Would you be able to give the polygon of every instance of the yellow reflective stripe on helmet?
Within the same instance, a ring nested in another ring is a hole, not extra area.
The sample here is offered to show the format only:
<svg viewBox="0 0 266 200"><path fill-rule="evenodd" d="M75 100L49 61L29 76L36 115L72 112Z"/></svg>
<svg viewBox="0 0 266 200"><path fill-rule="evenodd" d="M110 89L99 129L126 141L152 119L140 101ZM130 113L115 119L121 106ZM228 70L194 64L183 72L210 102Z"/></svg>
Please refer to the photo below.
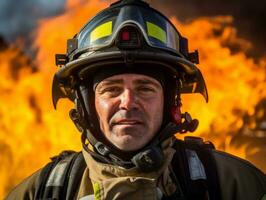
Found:
<svg viewBox="0 0 266 200"><path fill-rule="evenodd" d="M153 37L157 39L166 44L167 43L167 39L166 32L160 27L150 22L146 22L147 27L148 35Z"/></svg>
<svg viewBox="0 0 266 200"><path fill-rule="evenodd" d="M108 36L112 34L112 21L110 21L100 25L93 30L90 35L90 42L94 42L94 41L104 37Z"/></svg>

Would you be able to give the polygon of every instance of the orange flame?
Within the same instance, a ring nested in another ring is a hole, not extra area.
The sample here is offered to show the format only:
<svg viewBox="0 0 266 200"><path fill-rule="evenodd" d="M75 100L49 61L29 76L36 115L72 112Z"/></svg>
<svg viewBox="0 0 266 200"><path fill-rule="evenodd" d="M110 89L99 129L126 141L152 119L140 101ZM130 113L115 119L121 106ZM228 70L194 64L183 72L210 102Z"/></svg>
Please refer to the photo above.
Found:
<svg viewBox="0 0 266 200"><path fill-rule="evenodd" d="M0 79L0 118L0 146L1 154L0 161L1 165L0 170L0 198L24 178L48 162L50 157L66 149L79 150L81 147L77 131L68 117L68 111L73 105L67 101L60 101L57 111L53 110L51 100L51 85L52 77L56 69L54 65L54 53L64 53L66 48L66 40L73 37L88 20L108 4L98 0L85 1L81 0L69 0L65 9L65 13L56 17L40 21L36 34L35 47L39 50L34 63L30 63L28 58L15 48L10 48L0 52L0 70L1 74ZM245 139L240 145L234 145L234 140L244 123L243 118L246 113L251 116L255 114L255 107L261 99L266 97L266 59L262 58L257 61L246 56L244 52L252 46L248 42L238 38L235 28L231 26L233 18L228 17L202 18L188 24L183 24L173 17L172 21L181 33L189 39L190 49L199 49L201 62L199 66L205 77L209 91L210 103L206 104L199 95L183 95L183 110L190 111L192 115L200 120L200 126L195 134L203 137L214 142L218 149L224 150L244 158L257 153L263 149L259 146L251 148ZM238 47L241 51L233 52L227 47L231 45ZM265 163L259 166L262 170L266 171ZM37 65L37 71L31 70Z"/></svg>
<svg viewBox="0 0 266 200"><path fill-rule="evenodd" d="M210 102L207 104L200 100L196 102L193 96L193 99L182 98L187 110L188 110L196 117L200 119L201 124L198 130L199 134L208 138L213 138L218 145L224 142L225 133L230 131L235 132L243 125L242 116L247 112L250 114L254 113L254 108L262 98L266 96L266 92L264 88L266 87L266 58L261 58L257 63L253 59L246 56L244 52L247 47L247 41L243 40L237 38L235 29L230 25L232 21L232 17L218 17L210 19L206 18L199 19L189 24L182 24L173 17L172 22L190 39L191 49L199 49L201 62L199 66L203 73L209 90ZM234 53L227 47L223 44L231 45L232 43L237 44L242 48L240 52ZM215 133L222 133L224 134L216 137Z"/></svg>

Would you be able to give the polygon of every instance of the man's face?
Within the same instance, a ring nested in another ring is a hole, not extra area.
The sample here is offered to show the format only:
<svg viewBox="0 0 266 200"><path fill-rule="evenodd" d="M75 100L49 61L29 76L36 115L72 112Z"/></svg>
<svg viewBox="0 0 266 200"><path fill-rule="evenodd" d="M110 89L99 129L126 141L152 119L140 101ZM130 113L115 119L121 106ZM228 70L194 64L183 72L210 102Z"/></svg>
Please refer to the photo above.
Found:
<svg viewBox="0 0 266 200"><path fill-rule="evenodd" d="M120 75L115 75L105 79L98 84L95 90L95 105L101 129L107 139L114 145L121 150L128 151L132 151L137 150L145 146L155 135L161 126L162 123L164 99L163 90L161 84L155 79L148 76L136 74L122 74Z"/></svg>

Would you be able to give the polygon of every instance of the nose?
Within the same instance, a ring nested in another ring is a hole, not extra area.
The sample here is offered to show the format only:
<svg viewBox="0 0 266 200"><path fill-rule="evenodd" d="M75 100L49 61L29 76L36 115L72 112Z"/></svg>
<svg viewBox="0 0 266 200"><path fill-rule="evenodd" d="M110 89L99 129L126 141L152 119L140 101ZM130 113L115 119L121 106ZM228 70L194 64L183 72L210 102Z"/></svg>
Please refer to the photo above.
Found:
<svg viewBox="0 0 266 200"><path fill-rule="evenodd" d="M138 105L137 101L137 97L131 89L125 89L123 93L121 94L120 99L120 109L130 110L135 109L136 109Z"/></svg>

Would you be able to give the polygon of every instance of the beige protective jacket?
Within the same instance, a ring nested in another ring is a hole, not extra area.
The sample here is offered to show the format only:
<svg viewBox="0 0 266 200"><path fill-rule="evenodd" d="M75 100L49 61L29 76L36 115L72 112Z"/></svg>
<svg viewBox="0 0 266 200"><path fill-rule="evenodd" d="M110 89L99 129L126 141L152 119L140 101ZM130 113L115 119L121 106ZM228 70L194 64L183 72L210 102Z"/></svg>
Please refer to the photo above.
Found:
<svg viewBox="0 0 266 200"><path fill-rule="evenodd" d="M92 199L101 200L154 200L161 199L163 194L170 195L176 190L176 186L173 182L169 175L172 168L170 164L176 150L169 146L163 150L166 157L164 165L159 170L149 173L139 173L135 168L129 169L125 169L117 166L100 163L95 160L84 150L83 153L87 166L83 174L81 182L77 187L76 199L81 200L88 200ZM223 152L212 150L213 156L216 162L220 185L221 195L221 200L266 200L266 175L260 171L248 162ZM36 181L40 175L40 170L26 179L12 191L9 194L6 198L6 200L30 200L34 199Z"/></svg>

